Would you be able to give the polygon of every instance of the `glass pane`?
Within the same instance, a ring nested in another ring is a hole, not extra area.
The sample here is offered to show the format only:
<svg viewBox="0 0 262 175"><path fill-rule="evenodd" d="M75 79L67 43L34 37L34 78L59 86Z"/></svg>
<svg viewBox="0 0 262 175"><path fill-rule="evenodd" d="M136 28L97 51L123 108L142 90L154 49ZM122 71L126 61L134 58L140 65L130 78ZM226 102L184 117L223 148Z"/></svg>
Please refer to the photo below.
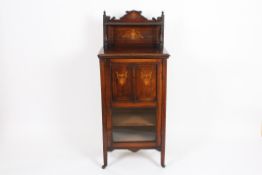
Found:
<svg viewBox="0 0 262 175"><path fill-rule="evenodd" d="M131 128L114 128L113 131L113 141L118 142L139 141L154 141L155 139L155 129L153 128L145 128L137 127L133 127Z"/></svg>
<svg viewBox="0 0 262 175"><path fill-rule="evenodd" d="M141 109L133 108L131 109L113 109L112 112L112 124L113 128L112 132L113 136L113 141L117 142L138 141L154 141L156 138L156 132L155 128L156 122L156 110L153 108L143 108Z"/></svg>

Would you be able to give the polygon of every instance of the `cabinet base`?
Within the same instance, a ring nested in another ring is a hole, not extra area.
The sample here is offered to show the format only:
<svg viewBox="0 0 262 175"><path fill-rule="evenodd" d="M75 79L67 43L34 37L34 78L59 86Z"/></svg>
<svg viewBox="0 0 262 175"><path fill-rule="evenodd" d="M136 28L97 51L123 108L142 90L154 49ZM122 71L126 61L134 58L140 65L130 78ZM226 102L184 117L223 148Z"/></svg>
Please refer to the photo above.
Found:
<svg viewBox="0 0 262 175"><path fill-rule="evenodd" d="M161 161L160 163L162 168L165 168L166 167L165 162L165 156L164 151L159 148L154 148L158 151L161 152ZM104 163L101 168L104 169L107 167L107 151L105 151L104 154ZM127 149L133 152L136 152L140 150L139 148L129 148ZM107 150L110 151L110 152L116 149L113 148L111 148Z"/></svg>

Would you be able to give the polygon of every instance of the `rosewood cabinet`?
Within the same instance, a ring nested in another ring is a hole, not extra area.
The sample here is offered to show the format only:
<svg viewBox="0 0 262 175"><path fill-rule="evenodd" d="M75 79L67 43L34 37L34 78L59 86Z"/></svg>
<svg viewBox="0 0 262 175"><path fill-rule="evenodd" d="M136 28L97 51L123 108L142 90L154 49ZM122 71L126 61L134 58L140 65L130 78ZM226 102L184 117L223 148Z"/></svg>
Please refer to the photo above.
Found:
<svg viewBox="0 0 262 175"><path fill-rule="evenodd" d="M140 149L156 149L161 152L161 165L165 167L165 143L166 99L166 79L167 59L169 55L163 47L164 29L164 14L157 18L148 19L141 15L141 11L127 11L126 14L119 19L112 17L106 16L105 11L103 18L104 40L104 44L98 55L100 62L101 88L102 104L103 146L103 153L104 163L103 168L107 167L107 152L116 149L128 149L132 151L137 151Z"/></svg>

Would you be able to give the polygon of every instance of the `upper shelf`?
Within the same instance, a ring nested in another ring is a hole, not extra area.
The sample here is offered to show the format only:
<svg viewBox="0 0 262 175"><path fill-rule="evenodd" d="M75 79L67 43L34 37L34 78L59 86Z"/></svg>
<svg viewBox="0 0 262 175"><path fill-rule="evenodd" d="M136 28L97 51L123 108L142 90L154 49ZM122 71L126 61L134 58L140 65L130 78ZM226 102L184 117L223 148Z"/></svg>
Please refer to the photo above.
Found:
<svg viewBox="0 0 262 175"><path fill-rule="evenodd" d="M156 18L148 19L140 14L143 12L139 11L131 10L133 11L126 11L126 14L118 19L106 15L106 12L104 12L103 20L104 28L104 50L120 48L145 47L150 47L159 49L163 48L164 36L164 15L163 11L161 16Z"/></svg>

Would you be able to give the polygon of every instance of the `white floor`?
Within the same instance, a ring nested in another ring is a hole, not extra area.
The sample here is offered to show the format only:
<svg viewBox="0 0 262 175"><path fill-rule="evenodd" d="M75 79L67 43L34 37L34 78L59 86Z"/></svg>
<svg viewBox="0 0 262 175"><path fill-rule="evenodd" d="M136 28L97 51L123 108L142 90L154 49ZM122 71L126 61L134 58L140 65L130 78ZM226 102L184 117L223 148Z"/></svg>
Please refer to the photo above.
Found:
<svg viewBox="0 0 262 175"><path fill-rule="evenodd" d="M77 137L74 143L63 143L58 140L43 139L27 140L23 136L23 140L17 140L13 142L9 140L0 146L0 175L57 175L61 174L65 175L70 174L84 175L91 174L110 174L115 175L132 174L165 174L188 175L196 174L197 175L262 175L262 138L252 139L215 139L194 139L186 138L174 140L170 137L167 143L166 168L161 168L160 164L160 155L158 151L152 150L141 150L135 153L125 150L115 150L109 154L109 162L108 166L105 170L101 169L102 159L101 145L96 145L93 143L88 143L86 140L81 143L77 143Z"/></svg>

